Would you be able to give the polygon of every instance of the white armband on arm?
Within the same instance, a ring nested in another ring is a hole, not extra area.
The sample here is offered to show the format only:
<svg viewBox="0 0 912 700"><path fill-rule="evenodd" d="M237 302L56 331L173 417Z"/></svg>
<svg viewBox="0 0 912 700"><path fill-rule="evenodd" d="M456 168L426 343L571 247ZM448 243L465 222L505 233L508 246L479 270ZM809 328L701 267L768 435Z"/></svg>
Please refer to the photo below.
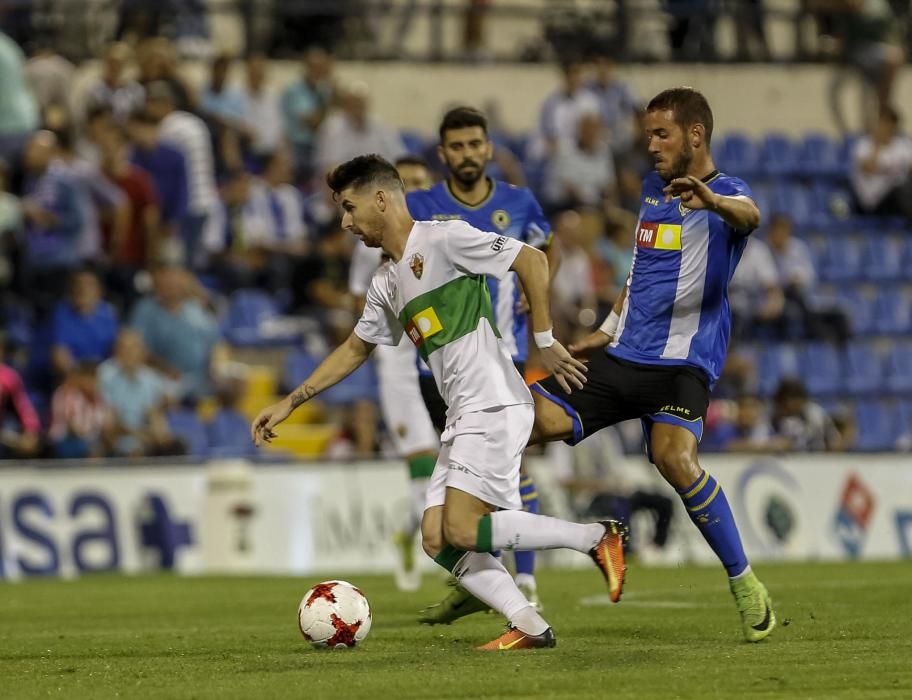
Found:
<svg viewBox="0 0 912 700"><path fill-rule="evenodd" d="M552 346L555 341L553 337L553 329L549 329L546 331L533 333L534 341L536 345L539 349L545 349Z"/></svg>
<svg viewBox="0 0 912 700"><path fill-rule="evenodd" d="M619 324L619 315L613 308L611 312L599 328L600 331L613 338Z"/></svg>

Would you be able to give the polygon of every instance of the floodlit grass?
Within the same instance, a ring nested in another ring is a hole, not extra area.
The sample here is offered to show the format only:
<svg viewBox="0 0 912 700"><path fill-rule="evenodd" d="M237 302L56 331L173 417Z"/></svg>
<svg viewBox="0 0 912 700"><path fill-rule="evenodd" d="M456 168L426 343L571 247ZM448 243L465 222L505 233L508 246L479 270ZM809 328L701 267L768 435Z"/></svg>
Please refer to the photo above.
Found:
<svg viewBox="0 0 912 700"><path fill-rule="evenodd" d="M362 648L343 651L311 650L298 633L295 613L300 597L316 579L258 578L91 577L75 581L34 581L0 585L0 697L135 698L509 698L762 698L912 697L912 565L902 563L762 566L757 570L774 598L779 625L770 639L752 646L742 641L736 612L720 568L645 569L632 566L623 602L610 606L597 571L541 571L538 586L559 642L554 650L492 654L472 650L503 631L499 616L479 614L449 626L432 628L415 624L415 612L445 593L439 578L428 576L418 594L398 594L389 578L346 575L368 595L374 611L373 630Z"/></svg>

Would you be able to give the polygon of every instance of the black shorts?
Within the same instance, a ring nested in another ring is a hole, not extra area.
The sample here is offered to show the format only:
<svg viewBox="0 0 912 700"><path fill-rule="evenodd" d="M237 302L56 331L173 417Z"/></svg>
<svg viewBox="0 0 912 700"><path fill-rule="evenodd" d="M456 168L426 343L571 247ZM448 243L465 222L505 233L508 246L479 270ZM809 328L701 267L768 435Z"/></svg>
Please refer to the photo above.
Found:
<svg viewBox="0 0 912 700"><path fill-rule="evenodd" d="M532 390L561 406L573 421L573 437L565 442L575 444L605 427L630 419L640 418L650 457L650 431L653 423L667 423L683 427L693 433L699 442L701 438L710 394L706 376L702 371L690 366L674 365L646 365L629 362L600 351L589 357L587 381L582 390L574 388L571 394L566 394L552 375L531 386Z"/></svg>
<svg viewBox="0 0 912 700"><path fill-rule="evenodd" d="M419 384L423 400L435 428L439 433L443 432L446 426L446 417L447 407L439 392L432 374L419 373ZM521 376L525 377L525 362L513 362Z"/></svg>

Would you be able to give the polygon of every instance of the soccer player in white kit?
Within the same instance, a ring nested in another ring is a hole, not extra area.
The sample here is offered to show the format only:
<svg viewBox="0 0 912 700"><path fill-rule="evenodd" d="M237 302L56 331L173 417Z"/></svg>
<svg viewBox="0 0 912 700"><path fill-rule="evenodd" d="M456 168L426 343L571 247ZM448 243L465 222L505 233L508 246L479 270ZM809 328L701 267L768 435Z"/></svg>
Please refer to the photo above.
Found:
<svg viewBox="0 0 912 700"><path fill-rule="evenodd" d="M448 409L447 422L428 492L422 527L423 548L468 591L508 618L509 630L480 649L509 650L555 646L553 630L521 593L506 568L490 553L497 550L569 548L589 554L606 579L612 599L619 599L624 577L622 526L612 521L582 525L523 511L518 488L521 456L534 422L532 397L497 332L485 276L502 277L512 270L518 274L530 307L534 335L544 366L555 375L565 391L584 386L586 368L553 339L548 301L548 264L544 253L508 237L482 232L460 221L413 221L406 205L403 184L394 167L378 155L360 156L337 167L326 179L343 209L342 225L371 247L381 247L393 262L373 277L362 316L352 334L288 397L262 411L252 423L251 435L258 446L276 437L275 429L300 405L349 375L366 360L377 344L397 345L404 331L430 366Z"/></svg>
<svg viewBox="0 0 912 700"><path fill-rule="evenodd" d="M405 335L397 346L379 345L374 354L378 375L381 413L395 451L408 464L412 507L407 514L403 527L394 537L398 552L395 581L401 591L416 591L420 585L420 571L414 557L414 547L425 505L425 496L429 480L436 462L439 437L424 403L420 389L415 347ZM380 266L385 264L381 248L369 248L362 243L356 243L352 256L349 283L351 293L364 303L372 278ZM427 165L421 158L405 157L397 160L395 165L407 192L426 189L433 184Z"/></svg>

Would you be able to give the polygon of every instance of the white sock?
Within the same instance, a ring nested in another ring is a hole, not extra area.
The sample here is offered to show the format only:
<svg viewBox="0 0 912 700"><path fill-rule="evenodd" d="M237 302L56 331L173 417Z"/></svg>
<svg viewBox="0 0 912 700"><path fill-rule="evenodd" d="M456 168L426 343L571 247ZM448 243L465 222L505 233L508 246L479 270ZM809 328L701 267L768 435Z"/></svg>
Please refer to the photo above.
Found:
<svg viewBox="0 0 912 700"><path fill-rule="evenodd" d="M533 590L537 590L536 580L534 575L526 573L521 573L515 575L515 581L518 586L527 586Z"/></svg>
<svg viewBox="0 0 912 700"><path fill-rule="evenodd" d="M542 634L550 625L531 607L504 566L489 553L467 552L459 561L453 571L462 587L495 610L504 615L511 624L527 634L534 635Z"/></svg>
<svg viewBox="0 0 912 700"><path fill-rule="evenodd" d="M404 530L407 535L413 537L418 531L425 508L427 487L430 479L422 477L410 479L410 486L412 507L409 512Z"/></svg>
<svg viewBox="0 0 912 700"><path fill-rule="evenodd" d="M750 565L747 565L744 570L735 576L729 577L731 581L737 580L747 575L752 572Z"/></svg>
<svg viewBox="0 0 912 700"><path fill-rule="evenodd" d="M585 553L594 547L604 535L605 529L600 523L586 524L574 523L547 516L521 511L496 511L490 514L492 525L492 548L515 550L535 550L561 548L568 548Z"/></svg>

